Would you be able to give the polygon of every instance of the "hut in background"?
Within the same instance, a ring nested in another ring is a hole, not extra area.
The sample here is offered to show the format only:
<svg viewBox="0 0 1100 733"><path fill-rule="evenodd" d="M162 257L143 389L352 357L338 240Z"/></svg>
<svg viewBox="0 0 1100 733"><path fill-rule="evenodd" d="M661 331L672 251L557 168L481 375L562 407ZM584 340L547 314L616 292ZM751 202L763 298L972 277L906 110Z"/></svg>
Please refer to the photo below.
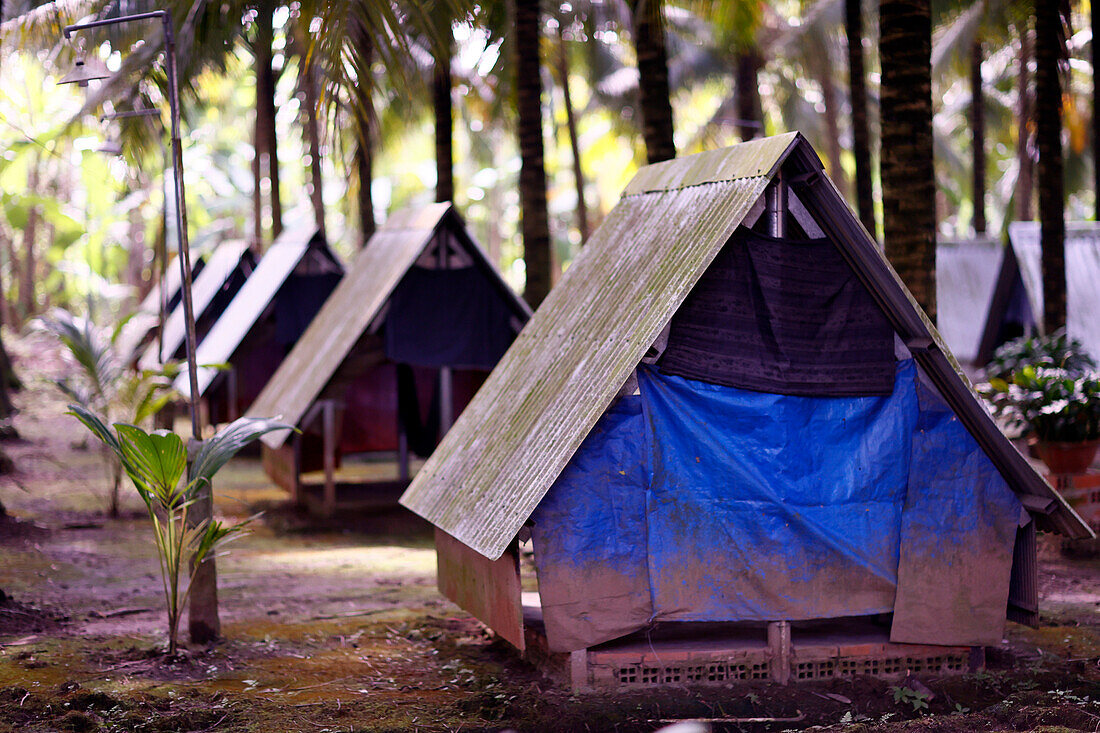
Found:
<svg viewBox="0 0 1100 733"><path fill-rule="evenodd" d="M310 224L288 228L277 238L206 335L197 349L198 385L204 412L203 424L218 424L236 419L253 403L343 276L343 267L315 226ZM185 398L190 396L187 374L177 376L174 386ZM211 364L225 365L229 368L212 368Z"/></svg>
<svg viewBox="0 0 1100 733"><path fill-rule="evenodd" d="M1041 268L1041 235L1039 222L1014 222L1009 225L1009 244L1002 262L995 293L988 312L979 359L980 363L988 362L997 346L1012 338L1032 332L1042 333L1043 291ZM1100 360L1100 292L1100 225L1093 222L1068 222L1066 228L1065 254L1067 289L1067 334L1080 340L1093 358Z"/></svg>
<svg viewBox="0 0 1100 733"><path fill-rule="evenodd" d="M257 258L244 241L229 241L221 244L211 253L207 262L192 284L192 302L196 328L196 340L200 343L256 266ZM183 303L179 302L165 322L163 338L163 352L158 348L160 344L155 341L148 346L138 361L138 366L143 369L156 369L166 361L183 359L186 355L186 333Z"/></svg>
<svg viewBox="0 0 1100 733"><path fill-rule="evenodd" d="M342 280L246 414L279 417L303 431L269 433L262 439L265 470L296 499L329 514L339 506L395 505L410 476L410 454L427 457L522 328L530 313L486 258L452 205L446 202L395 212L365 245ZM349 465L337 475L343 455L369 455L381 461Z"/></svg>
<svg viewBox="0 0 1100 733"><path fill-rule="evenodd" d="M936 326L952 354L964 365L977 365L987 315L990 310L1005 248L1001 242L994 238L983 237L973 239L951 240L938 240L936 250L936 295L937 313Z"/></svg>
<svg viewBox="0 0 1100 733"><path fill-rule="evenodd" d="M165 318L179 305L181 294L180 285L182 281L178 259L174 258L167 264L163 281L157 278L152 287L135 310L120 332L117 348L120 355L135 365L147 346L157 335L161 302L162 285L165 292ZM205 264L205 257L199 254L192 263L192 276L197 278Z"/></svg>

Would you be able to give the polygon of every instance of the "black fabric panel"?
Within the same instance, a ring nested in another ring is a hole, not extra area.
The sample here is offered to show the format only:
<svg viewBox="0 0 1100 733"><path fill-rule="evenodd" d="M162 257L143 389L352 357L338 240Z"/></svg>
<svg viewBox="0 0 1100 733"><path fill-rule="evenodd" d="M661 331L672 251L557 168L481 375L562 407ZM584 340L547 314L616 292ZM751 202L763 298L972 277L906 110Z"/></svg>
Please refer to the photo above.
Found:
<svg viewBox="0 0 1100 733"><path fill-rule="evenodd" d="M780 240L741 228L729 240L672 319L667 347L658 363L663 373L742 389L800 396L841 396L884 395L892 393L895 367L892 327L830 240Z"/></svg>
<svg viewBox="0 0 1100 733"><path fill-rule="evenodd" d="M276 294L275 306L276 342L288 348L296 343L341 279L341 273L325 273L314 275L291 275Z"/></svg>
<svg viewBox="0 0 1100 733"><path fill-rule="evenodd" d="M474 267L440 270L412 266L392 294L385 326L386 356L394 361L424 366L449 366L491 370L510 345L513 335L510 323L512 313L499 292L480 269Z"/></svg>
<svg viewBox="0 0 1100 733"><path fill-rule="evenodd" d="M399 415L405 430L409 448L418 456L427 457L431 455L439 441L440 423L440 396L437 378L429 406L427 421L422 419L417 383L413 368L407 364L397 364L398 405Z"/></svg>

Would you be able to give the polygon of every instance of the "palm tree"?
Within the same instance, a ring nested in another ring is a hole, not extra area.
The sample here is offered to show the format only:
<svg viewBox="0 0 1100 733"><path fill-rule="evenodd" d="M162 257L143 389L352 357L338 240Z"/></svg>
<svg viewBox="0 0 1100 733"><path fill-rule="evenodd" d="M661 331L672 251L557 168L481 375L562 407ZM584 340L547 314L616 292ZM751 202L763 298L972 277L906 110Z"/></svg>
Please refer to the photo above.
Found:
<svg viewBox="0 0 1100 733"><path fill-rule="evenodd" d="M881 114L881 148L880 161L884 215L884 237L886 254L915 299L933 320L936 312L935 287L936 190L933 166L931 75L931 0L880 0Z"/></svg>
<svg viewBox="0 0 1100 733"><path fill-rule="evenodd" d="M634 43L636 51L639 76L638 91L638 102L643 125L643 137L645 142L648 162L652 163L674 158L676 154L668 72L668 63L661 0L630 0L633 17Z"/></svg>
<svg viewBox="0 0 1100 733"><path fill-rule="evenodd" d="M845 26L847 41L849 85L853 142L853 153L855 161L855 191L860 221L872 236L876 236L877 232L872 185L870 133L868 119L866 86L865 81L861 0L845 0Z"/></svg>
<svg viewBox="0 0 1100 733"><path fill-rule="evenodd" d="M568 48L565 33L566 17L564 13L559 15L557 29L557 66L558 82L562 90L564 111L566 116L566 125L573 165L574 181L577 197L577 222L581 243L587 241L589 234L589 218L585 194L585 180L582 167L575 106L572 96L569 77L570 71Z"/></svg>
<svg viewBox="0 0 1100 733"><path fill-rule="evenodd" d="M526 274L525 300L535 309L550 291L552 268L542 122L542 89L539 54L540 42L540 23L539 0L515 0L513 43L516 73L515 77L518 120L518 142L521 161L519 188Z"/></svg>
<svg viewBox="0 0 1100 733"><path fill-rule="evenodd" d="M970 66L972 148L973 168L973 176L972 195L974 211L973 218L973 226L976 235L983 235L986 230L985 204L986 184L984 91L982 75L983 47L980 38L971 43Z"/></svg>
<svg viewBox="0 0 1100 733"><path fill-rule="evenodd" d="M1033 159L1029 144L1031 139L1030 125L1034 103L1029 81L1029 65L1032 54L1032 40L1027 20L1023 20L1017 25L1020 36L1020 54L1018 63L1016 84L1017 88L1017 133L1016 152L1018 172L1015 196L1015 215L1017 220L1024 221L1033 220Z"/></svg>
<svg viewBox="0 0 1100 733"><path fill-rule="evenodd" d="M1068 11L1068 3L1035 0L1036 115L1038 154L1039 209L1042 247L1041 261L1044 299L1043 323L1048 332L1066 325L1066 294L1064 194L1061 108L1062 100L1060 65L1064 57L1065 32L1062 11Z"/></svg>
<svg viewBox="0 0 1100 733"><path fill-rule="evenodd" d="M260 0L255 6L254 35L251 43L256 70L255 148L253 163L254 191L254 246L262 248L264 223L262 213L262 179L267 178L270 183L270 203L272 223L272 239L276 238L282 230L282 210L277 145L275 92L277 77L272 65L272 47L274 40L274 22L275 0Z"/></svg>
<svg viewBox="0 0 1100 733"><path fill-rule="evenodd" d="M21 383L16 375L2 338L3 319L0 317L0 438L17 438L18 434L11 422L12 417L15 411L10 396L10 392L20 387ZM4 0L0 0L0 25L5 20ZM0 503L0 517L7 516L2 503ZM0 43L0 61L4 56L2 45ZM0 290L0 300L5 297ZM0 309L1 317L6 309Z"/></svg>
<svg viewBox="0 0 1100 733"><path fill-rule="evenodd" d="M1097 83L1096 70L1100 68L1100 42L1090 42L1093 73L1092 102L1092 150L1094 182L1094 219L1100 223L1100 102L1100 88ZM1090 20L1092 35L1092 39L1100 39L1100 14L1090 4Z"/></svg>

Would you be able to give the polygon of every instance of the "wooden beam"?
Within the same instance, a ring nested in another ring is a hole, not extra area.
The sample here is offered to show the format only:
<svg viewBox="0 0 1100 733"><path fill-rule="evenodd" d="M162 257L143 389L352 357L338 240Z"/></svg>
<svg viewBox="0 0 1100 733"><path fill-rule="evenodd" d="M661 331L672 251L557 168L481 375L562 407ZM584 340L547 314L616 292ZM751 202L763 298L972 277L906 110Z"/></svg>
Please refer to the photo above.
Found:
<svg viewBox="0 0 1100 733"><path fill-rule="evenodd" d="M238 407L239 392L238 387L238 373L235 367L231 366L226 375L227 403L227 418L231 422L239 418Z"/></svg>
<svg viewBox="0 0 1100 733"><path fill-rule="evenodd" d="M323 462L325 478L323 504L323 514L330 517L335 513L336 503L335 462L336 441L335 430L335 403L331 400L324 400L322 404Z"/></svg>
<svg viewBox="0 0 1100 733"><path fill-rule="evenodd" d="M440 409L440 438L448 432L454 421L453 408L453 380L452 369L448 366L442 366L439 371Z"/></svg>
<svg viewBox="0 0 1100 733"><path fill-rule="evenodd" d="M442 530L436 528L435 535L437 554L437 581L440 592L521 651L525 648L518 553L514 541L498 560L490 560Z"/></svg>
<svg viewBox="0 0 1100 733"><path fill-rule="evenodd" d="M788 684L790 679L791 639L791 632L790 621L781 621L769 622L767 630L768 640L770 675L772 680L780 684Z"/></svg>

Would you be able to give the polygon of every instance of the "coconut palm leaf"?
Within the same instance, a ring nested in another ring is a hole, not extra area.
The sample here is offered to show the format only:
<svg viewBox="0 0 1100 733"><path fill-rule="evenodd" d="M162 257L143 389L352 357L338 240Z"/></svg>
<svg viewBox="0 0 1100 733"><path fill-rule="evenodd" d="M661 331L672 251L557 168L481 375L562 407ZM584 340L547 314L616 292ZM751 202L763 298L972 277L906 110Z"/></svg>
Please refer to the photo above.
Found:
<svg viewBox="0 0 1100 733"><path fill-rule="evenodd" d="M123 466L139 491L149 492L154 502L169 510L179 505L185 496L178 487L186 469L187 456L183 441L175 433L159 432L148 433L136 426L123 423L114 425L117 434Z"/></svg>
<svg viewBox="0 0 1100 733"><path fill-rule="evenodd" d="M210 438L203 441L200 449L193 457L191 476L192 482L204 481L210 483L218 470L240 450L252 441L269 432L286 429L295 430L294 426L282 422L277 418L258 418L244 417L236 420L223 428Z"/></svg>

